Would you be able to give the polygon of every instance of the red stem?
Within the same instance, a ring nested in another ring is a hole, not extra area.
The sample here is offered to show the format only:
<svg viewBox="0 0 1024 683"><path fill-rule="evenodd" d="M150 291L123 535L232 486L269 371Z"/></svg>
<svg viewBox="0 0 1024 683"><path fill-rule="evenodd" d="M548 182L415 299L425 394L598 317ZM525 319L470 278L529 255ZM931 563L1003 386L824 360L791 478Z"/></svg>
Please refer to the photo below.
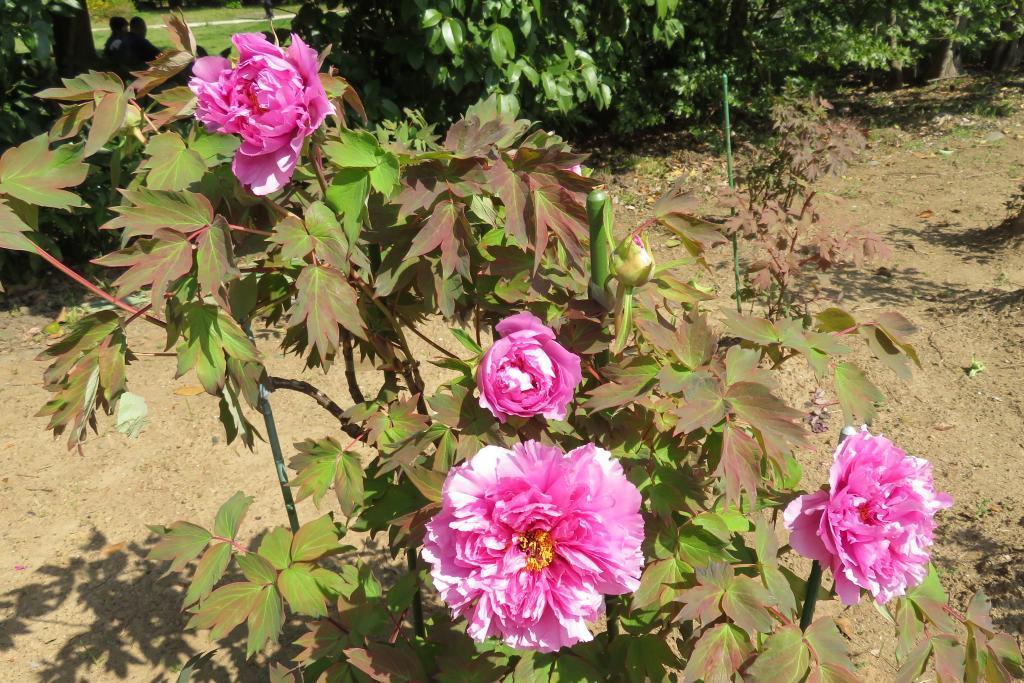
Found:
<svg viewBox="0 0 1024 683"><path fill-rule="evenodd" d="M41 247L36 244L36 253L51 265L83 287L97 296L131 314L137 318L140 314L148 321L161 327L166 327L166 323L158 318L145 313L142 309L137 308L107 293L72 270Z"/></svg>

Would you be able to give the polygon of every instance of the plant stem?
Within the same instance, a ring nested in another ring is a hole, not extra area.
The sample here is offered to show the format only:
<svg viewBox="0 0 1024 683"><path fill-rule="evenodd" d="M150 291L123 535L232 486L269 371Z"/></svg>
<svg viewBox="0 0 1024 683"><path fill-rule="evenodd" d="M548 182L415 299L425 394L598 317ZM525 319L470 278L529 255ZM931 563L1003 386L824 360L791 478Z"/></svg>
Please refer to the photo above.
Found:
<svg viewBox="0 0 1024 683"><path fill-rule="evenodd" d="M341 331L341 337L343 357L345 368L344 372L350 396L355 404L365 403L365 398L358 383L358 379L356 375L351 335L346 331Z"/></svg>
<svg viewBox="0 0 1024 683"><path fill-rule="evenodd" d="M277 377L269 377L271 391L275 391L279 389L295 391L309 396L334 417L339 421L342 431L353 438L361 437L362 431L344 415L344 410L334 401L320 390L308 382L301 380ZM172 356L177 354L167 354Z"/></svg>
<svg viewBox="0 0 1024 683"><path fill-rule="evenodd" d="M419 582L417 562L417 549L411 543L407 549L407 565L408 571L416 577L417 583L417 589L415 593L412 606L414 629L417 636L421 638L425 638L425 628L424 623L421 590L419 586Z"/></svg>
<svg viewBox="0 0 1024 683"><path fill-rule="evenodd" d="M733 160L731 140L731 128L729 102L728 74L722 73L723 94L724 131L727 166L727 177L730 188L735 188L735 182L733 168ZM738 234L734 232L731 239L735 285L735 295L737 312L742 313L741 304L741 280L738 241Z"/></svg>
<svg viewBox="0 0 1024 683"><path fill-rule="evenodd" d="M41 247L36 244L36 253L51 265L68 277L92 293L134 316L142 315L146 320L161 327L166 327L166 322L146 313L144 309L139 309L107 293L75 272Z"/></svg>

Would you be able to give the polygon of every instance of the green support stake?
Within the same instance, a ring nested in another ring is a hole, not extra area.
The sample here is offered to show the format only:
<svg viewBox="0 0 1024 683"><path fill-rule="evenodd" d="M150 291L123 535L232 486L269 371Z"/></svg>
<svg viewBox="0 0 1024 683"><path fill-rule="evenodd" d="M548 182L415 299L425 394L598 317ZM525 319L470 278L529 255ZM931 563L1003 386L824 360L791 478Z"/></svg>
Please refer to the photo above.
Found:
<svg viewBox="0 0 1024 683"><path fill-rule="evenodd" d="M289 484L278 433L269 398L271 391L268 378L265 374L258 387L258 408L263 417L267 433L267 440L270 446L280 487L290 526L293 533L297 532L300 526L292 493ZM255 341L249 321L245 321L242 326L251 341Z"/></svg>
<svg viewBox="0 0 1024 683"><path fill-rule="evenodd" d="M612 306L612 302L608 287L610 276L610 257L612 250L612 229L613 217L612 206L607 193L603 190L597 189L590 193L587 200L587 209L590 238L590 261L591 273L589 287L589 297L609 311ZM618 635L618 615L613 596L605 596L607 630L610 641ZM600 367L608 362L609 355L607 351L603 351L594 358L595 366Z"/></svg>
<svg viewBox="0 0 1024 683"><path fill-rule="evenodd" d="M731 141L731 129L729 99L728 74L722 73L723 93L724 133L727 165L727 177L730 188L735 188L735 184L733 168L733 159ZM741 303L741 278L737 235L735 233L731 239L735 285L735 296L737 312L742 313Z"/></svg>
<svg viewBox="0 0 1024 683"><path fill-rule="evenodd" d="M587 209L590 238L590 261L591 273L588 291L591 300L602 306L607 312L612 309L612 299L608 289L610 258L612 247L612 226L613 218L611 202L605 190L596 189L590 193L587 200ZM595 359L596 364L602 365L608 362L608 351L603 351Z"/></svg>

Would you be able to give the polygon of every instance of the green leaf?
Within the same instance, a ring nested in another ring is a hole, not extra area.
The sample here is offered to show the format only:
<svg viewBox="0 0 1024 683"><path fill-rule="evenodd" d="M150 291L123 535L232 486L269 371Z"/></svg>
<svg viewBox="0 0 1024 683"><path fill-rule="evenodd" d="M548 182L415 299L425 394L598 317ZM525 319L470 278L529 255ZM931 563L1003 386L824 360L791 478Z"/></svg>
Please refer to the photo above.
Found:
<svg viewBox="0 0 1024 683"><path fill-rule="evenodd" d="M366 333L360 312L356 292L340 272L332 268L314 265L303 268L296 283L298 293L292 315L288 324L290 328L305 322L307 342L316 348L321 358L332 356L339 345L341 326L361 339L366 339Z"/></svg>
<svg viewBox="0 0 1024 683"><path fill-rule="evenodd" d="M155 560L172 560L171 565L166 573L180 570L203 550L212 538L212 534L204 528L187 522L180 521L174 523L166 530L153 529L158 533L162 533L162 537L149 552L148 557Z"/></svg>
<svg viewBox="0 0 1024 683"><path fill-rule="evenodd" d="M341 168L355 168L372 169L378 165L378 155L381 151L376 137L370 131L345 129L340 132L340 141L329 141L324 144L323 149L331 163Z"/></svg>
<svg viewBox="0 0 1024 683"><path fill-rule="evenodd" d="M251 658L255 654L260 651L267 642L276 643L283 627L284 617L284 611L281 597L274 585L267 585L262 588L255 598L248 619L247 658Z"/></svg>
<svg viewBox="0 0 1024 683"><path fill-rule="evenodd" d="M843 670L853 674L854 666L848 655L848 649L846 641L840 633L834 621L828 617L818 619L811 624L804 633L804 639L812 649L817 660L821 664L827 664L836 669Z"/></svg>
<svg viewBox="0 0 1024 683"><path fill-rule="evenodd" d="M281 572L277 580L277 585L282 595L292 610L298 613L313 617L319 617L327 614L326 599L318 583L312 574L310 565L304 564L295 564Z"/></svg>
<svg viewBox="0 0 1024 683"><path fill-rule="evenodd" d="M254 583L261 584L271 584L275 582L277 577L277 572L274 566L267 560L258 554L252 553L237 555L236 560L246 579Z"/></svg>
<svg viewBox="0 0 1024 683"><path fill-rule="evenodd" d="M445 18L441 25L442 37L444 42L450 51L454 54L460 54L461 52L463 34L461 25L457 20L450 18Z"/></svg>
<svg viewBox="0 0 1024 683"><path fill-rule="evenodd" d="M940 631L951 633L955 631L955 624L946 610L948 603L948 596L942 586L934 566L930 564L928 573L924 581L907 591L907 599L917 606Z"/></svg>
<svg viewBox="0 0 1024 683"><path fill-rule="evenodd" d="M911 683L919 677L923 671L932 652L932 640L926 639L916 646L909 654L902 664L895 679L895 683Z"/></svg>
<svg viewBox="0 0 1024 683"><path fill-rule="evenodd" d="M201 134L189 143L189 149L200 155L209 169L217 165L232 160L240 144L240 140L236 135L218 134Z"/></svg>
<svg viewBox="0 0 1024 683"><path fill-rule="evenodd" d="M177 192L158 191L142 188L134 190L120 190L128 204L109 207L119 215L102 225L101 229L114 229L123 228L122 241L125 242L134 236L150 236L162 228L184 233L190 233L203 228L212 223L214 218L214 209L210 202L204 195L187 191Z"/></svg>
<svg viewBox="0 0 1024 683"><path fill-rule="evenodd" d="M675 558L668 558L648 563L641 576L639 588L632 595L631 610L644 610L652 607L657 608L667 604L675 598L684 579L684 572L689 573L690 569L684 564Z"/></svg>
<svg viewBox="0 0 1024 683"><path fill-rule="evenodd" d="M681 318L676 329L676 335L678 342L672 350L682 363L692 370L700 367L709 362L717 345L717 339L708 325L705 316L698 316L694 318Z"/></svg>
<svg viewBox="0 0 1024 683"><path fill-rule="evenodd" d="M338 442L331 437L320 441L308 440L295 445L299 453L292 460L289 465L300 473L293 480L292 485L299 488L298 501L311 496L318 507L323 496L332 484L345 516L352 516L356 508L362 504L364 496L362 464L357 453L344 451Z"/></svg>
<svg viewBox="0 0 1024 683"><path fill-rule="evenodd" d="M128 392L123 392L118 400L118 407L116 423L116 430L132 439L138 438L140 433L148 423L148 409L144 397Z"/></svg>
<svg viewBox="0 0 1024 683"><path fill-rule="evenodd" d="M81 184L85 180L89 167L81 161L81 156L72 145L64 145L51 151L48 147L47 137L44 133L16 147L8 148L0 158L0 192L30 205L43 206L60 209L83 206L81 198L63 188Z"/></svg>
<svg viewBox="0 0 1024 683"><path fill-rule="evenodd" d="M433 8L427 8L424 12L421 22L421 28L427 29L437 25L443 18L441 12Z"/></svg>
<svg viewBox="0 0 1024 683"><path fill-rule="evenodd" d="M721 454L718 467L713 473L724 480L727 500L735 504L739 503L742 490L747 492L748 502L752 508L756 504L757 487L760 481L760 452L755 441L740 428L730 422L725 425L722 435Z"/></svg>
<svg viewBox="0 0 1024 683"><path fill-rule="evenodd" d="M346 236L333 211L326 205L321 202L313 202L305 209L305 227L312 239L312 247L318 257L325 260L342 272L347 272L349 268L349 247L346 241Z"/></svg>
<svg viewBox="0 0 1024 683"><path fill-rule="evenodd" d="M804 445L806 441L806 433L802 425L803 414L799 411L789 407L785 402L773 395L768 387L756 382L737 382L728 388L725 397L733 412L761 433L769 449L772 443L779 450L788 450Z"/></svg>
<svg viewBox="0 0 1024 683"><path fill-rule="evenodd" d="M479 355L483 353L483 349L478 345L468 333L461 329L453 326L450 331L455 338L468 350L475 355Z"/></svg>
<svg viewBox="0 0 1024 683"><path fill-rule="evenodd" d="M748 670L752 683L800 683L807 672L810 658L808 651L802 640L803 635L798 626L790 625L782 628L768 638L763 651Z"/></svg>
<svg viewBox="0 0 1024 683"><path fill-rule="evenodd" d="M239 278L240 274L236 264L230 230L224 218L219 215L198 239L196 257L198 281L203 290L212 296L225 308L230 308L227 299L227 287L230 282Z"/></svg>
<svg viewBox="0 0 1024 683"><path fill-rule="evenodd" d="M355 243L358 238L366 209L370 186L370 176L368 171L364 169L351 168L341 170L335 174L325 196L326 203L341 217L343 226L350 244Z"/></svg>
<svg viewBox="0 0 1024 683"><path fill-rule="evenodd" d="M325 515L317 519L302 525L292 540L290 557L293 562L299 562L316 560L326 554L339 550L337 528L329 515Z"/></svg>
<svg viewBox="0 0 1024 683"><path fill-rule="evenodd" d="M147 286L151 286L151 300L155 310L163 311L165 296L172 284L191 270L193 259L192 246L185 236L175 231L159 228L152 239L139 240L131 246L94 260L97 265L113 267L128 267L115 281L119 296L123 297Z"/></svg>
<svg viewBox="0 0 1024 683"><path fill-rule="evenodd" d="M722 610L740 627L748 632L757 631L764 633L770 633L774 623L771 615L765 607L772 603L771 595L757 579L739 574L732 579L725 591L722 600Z"/></svg>
<svg viewBox="0 0 1024 683"><path fill-rule="evenodd" d="M680 560L694 567L704 567L715 561L727 561L731 558L727 551L723 550L722 544L714 535L696 526L690 526L680 529L676 551Z"/></svg>
<svg viewBox="0 0 1024 683"><path fill-rule="evenodd" d="M818 321L818 330L824 332L834 332L851 331L857 327L856 321L850 314L843 310L835 307L831 307L817 314L815 317Z"/></svg>
<svg viewBox="0 0 1024 683"><path fill-rule="evenodd" d="M178 359L176 376L181 377L193 367L200 382L209 393L215 395L224 387L227 368L226 355L240 362L260 363L260 358L255 347L238 325L226 312L215 305L191 302L184 306L183 340L177 346Z"/></svg>
<svg viewBox="0 0 1024 683"><path fill-rule="evenodd" d="M750 645L747 635L733 624L720 624L703 633L696 645L684 671L684 683L696 683L701 680L707 683L714 683L731 681L733 676L750 652Z"/></svg>
<svg viewBox="0 0 1024 683"><path fill-rule="evenodd" d="M184 599L184 606L187 607L205 598L213 589L216 584L224 575L232 554L230 543L221 543L213 544L204 554L198 564Z"/></svg>
<svg viewBox="0 0 1024 683"><path fill-rule="evenodd" d="M442 489L446 477L444 473L412 465L404 468L405 473L416 487L423 495L428 500L434 502L440 502L442 498Z"/></svg>
<svg viewBox="0 0 1024 683"><path fill-rule="evenodd" d="M250 496L246 496L243 492L238 491L220 507L216 515L214 527L214 533L219 536L233 540L236 538L241 522L254 499Z"/></svg>
<svg viewBox="0 0 1024 683"><path fill-rule="evenodd" d="M0 249L17 250L32 252L36 252L36 245L25 235L32 232L32 228L23 222L13 209L0 200Z"/></svg>
<svg viewBox="0 0 1024 683"><path fill-rule="evenodd" d="M90 156L101 149L124 125L127 111L127 98L124 91L103 93L92 117L92 122L86 142L82 152L83 158Z"/></svg>
<svg viewBox="0 0 1024 683"><path fill-rule="evenodd" d="M265 587L247 582L234 582L221 587L214 591L197 607L185 628L211 629L210 638L214 640L220 639L248 618Z"/></svg>
<svg viewBox="0 0 1024 683"><path fill-rule="evenodd" d="M278 527L265 534L257 553L268 561L275 569L282 570L288 567L291 562L291 552L292 534L287 528Z"/></svg>
<svg viewBox="0 0 1024 683"><path fill-rule="evenodd" d="M164 132L150 138L145 150L149 158L141 167L149 170L146 180L147 187L154 190L184 190L193 183L199 181L207 171L207 167L203 159L197 152L187 149L180 135L173 132Z"/></svg>
<svg viewBox="0 0 1024 683"><path fill-rule="evenodd" d="M389 152L382 152L378 157L378 163L374 168L370 170L369 177L372 187L378 192L386 196L390 196L399 185L400 169L398 158Z"/></svg>
<svg viewBox="0 0 1024 683"><path fill-rule="evenodd" d="M856 365L846 362L837 364L835 376L837 393L846 424L870 424L876 415L875 404L880 403L884 400L884 396L867 378Z"/></svg>
<svg viewBox="0 0 1024 683"><path fill-rule="evenodd" d="M684 400L673 413L678 419L674 429L677 434L694 432L699 429L708 431L727 416L727 406L722 395L720 385L704 371L692 374L681 383Z"/></svg>
<svg viewBox="0 0 1024 683"><path fill-rule="evenodd" d="M763 345L770 345L781 341L778 333L772 323L766 319L750 316L745 316L729 310L723 310L727 330L739 338Z"/></svg>

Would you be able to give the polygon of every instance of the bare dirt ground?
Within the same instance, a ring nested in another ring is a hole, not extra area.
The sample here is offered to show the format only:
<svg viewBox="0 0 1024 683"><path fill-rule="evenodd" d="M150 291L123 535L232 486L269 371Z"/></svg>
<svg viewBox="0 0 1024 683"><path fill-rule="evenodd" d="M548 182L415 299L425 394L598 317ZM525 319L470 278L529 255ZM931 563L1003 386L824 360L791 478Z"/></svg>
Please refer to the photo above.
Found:
<svg viewBox="0 0 1024 683"><path fill-rule="evenodd" d="M1011 633L1024 634L1024 225L1007 220L1006 203L1024 185L1024 99L1020 84L965 79L927 89L851 98L849 106L871 129L871 146L844 176L828 184L835 201L828 211L877 231L895 250L883 269L839 270L822 279L822 290L860 318L873 310L898 309L921 327L915 342L924 365L908 383L878 365L863 360L888 400L874 426L913 453L933 461L938 487L953 494L957 505L943 515L934 555L948 590L961 605L977 589L993 599L997 624ZM257 497L242 528L243 540L285 522L268 447L261 443L253 454L237 444L226 445L213 398L187 394L195 379L174 380L173 358L144 356L129 369L129 387L146 398L153 418L138 440L129 440L105 421L80 455L45 433L43 419L32 417L48 396L39 386L43 365L33 359L48 341L44 330L59 312L66 291L46 279L39 288L0 298L0 454L6 467L0 477L2 552L0 556L0 681L172 681L189 655L219 648L197 680L265 680L264 658L245 663L242 628L226 641L211 644L203 634L183 634L182 582L144 557L153 538L143 525L185 519L210 524L217 507L237 489ZM682 176L697 191L710 195L724 178L722 160L680 147L679 136L652 136L627 153L605 150L596 158L615 198L622 227L635 225L657 195ZM895 676L891 631L869 604L842 613L840 623L867 681L891 681ZM283 444L336 433L336 424L306 396L279 391L272 398ZM272 330L259 340L275 375L306 378L343 403L343 377L303 372L300 360L280 356ZM816 447L801 455L809 490L825 480L840 417L833 415L830 432L816 437ZM785 380L789 401L801 407L816 387L812 376L796 365ZM162 351L161 333L136 325L131 342L140 351ZM727 253L714 254L715 272L703 277L728 292ZM668 235L652 236L658 258L679 257ZM367 366L359 372L365 386L375 385L375 370ZM985 364L985 371L968 378L972 356ZM317 513L308 501L298 505L301 519ZM381 555L372 543L364 541L362 553ZM433 338L448 337L438 325Z"/></svg>

